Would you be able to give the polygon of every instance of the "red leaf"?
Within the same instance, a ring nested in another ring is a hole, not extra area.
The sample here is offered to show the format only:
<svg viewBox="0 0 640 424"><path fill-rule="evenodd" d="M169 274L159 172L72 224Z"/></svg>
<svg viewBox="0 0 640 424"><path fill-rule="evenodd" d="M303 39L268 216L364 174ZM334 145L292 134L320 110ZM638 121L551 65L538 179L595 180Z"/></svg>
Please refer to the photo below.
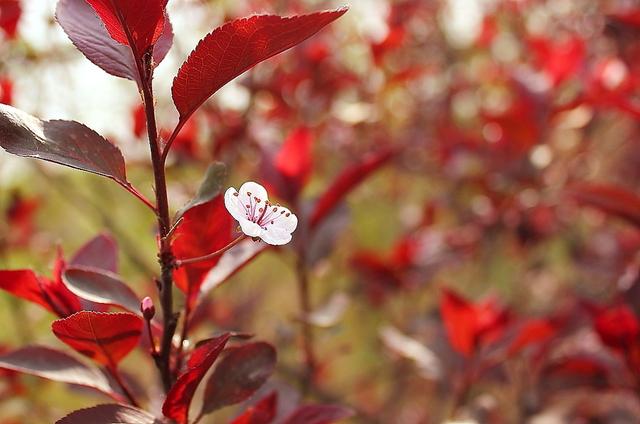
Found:
<svg viewBox="0 0 640 424"><path fill-rule="evenodd" d="M640 323L632 309L625 305L620 305L605 309L601 309L594 312L594 327L605 345L618 349L625 352L634 344L637 343L640 332Z"/></svg>
<svg viewBox="0 0 640 424"><path fill-rule="evenodd" d="M140 86L140 78L134 57L130 48L118 42L112 38L94 9L84 0L59 0L56 10L56 19L75 46L93 63L111 75L136 81ZM154 65L159 64L166 56L171 46L173 39L172 26L166 17L162 34L153 53Z"/></svg>
<svg viewBox="0 0 640 424"><path fill-rule="evenodd" d="M284 422L284 424L327 424L339 421L352 417L354 413L351 409L336 405L307 405L299 408L290 415Z"/></svg>
<svg viewBox="0 0 640 424"><path fill-rule="evenodd" d="M311 215L309 222L311 228L316 227L339 203L346 195L371 174L377 170L395 155L394 150L384 150L370 155L366 157L359 163L346 168L333 182L329 188L318 200Z"/></svg>
<svg viewBox="0 0 640 424"><path fill-rule="evenodd" d="M582 183L571 186L567 192L580 203L597 208L608 214L621 218L640 228L640 196L623 188L614 185L600 184Z"/></svg>
<svg viewBox="0 0 640 424"><path fill-rule="evenodd" d="M117 400L124 400L123 396L112 385L105 375L97 368L84 364L66 353L46 347L30 346L0 356L0 368L24 373L59 382L78 385L92 388L104 393Z"/></svg>
<svg viewBox="0 0 640 424"><path fill-rule="evenodd" d="M162 410L165 416L174 420L181 424L187 424L190 404L197 388L199 384L224 348L231 334L224 334L224 335L208 341L195 349L190 356L187 366L187 370L181 374L167 395Z"/></svg>
<svg viewBox="0 0 640 424"><path fill-rule="evenodd" d="M244 411L242 414L234 419L230 424L268 424L272 422L276 415L276 412L278 396L276 392L274 392L261 400L253 406Z"/></svg>
<svg viewBox="0 0 640 424"><path fill-rule="evenodd" d="M5 104L12 105L14 96L13 95L13 80L8 77L0 78L0 103Z"/></svg>
<svg viewBox="0 0 640 424"><path fill-rule="evenodd" d="M117 423L126 424L162 424L162 421L156 419L151 415L145 411L130 406L114 404L105 404L75 411L63 418L57 421L56 424L85 424L89 423L96 424L113 424Z"/></svg>
<svg viewBox="0 0 640 424"><path fill-rule="evenodd" d="M584 60L586 50L584 41L576 35L560 42L541 37L533 38L529 39L529 44L534 55L539 65L555 85L575 75L580 68Z"/></svg>
<svg viewBox="0 0 640 424"><path fill-rule="evenodd" d="M126 177L124 158L118 148L89 128L77 122L57 120L49 121L42 121L22 111L6 105L0 105L0 146L8 152L19 156L36 158L56 163L111 178L125 187L129 186Z"/></svg>
<svg viewBox="0 0 640 424"><path fill-rule="evenodd" d="M272 15L260 15L231 21L216 29L201 41L180 69L174 81L172 89L173 99L183 121L187 119L201 104L225 84L259 63L302 42L345 13L347 8L285 18Z"/></svg>
<svg viewBox="0 0 640 424"><path fill-rule="evenodd" d="M40 206L40 198L26 198L17 192L13 192L11 198L9 206L6 213L6 219L9 225L9 232L7 236L9 245L18 246L23 246L29 243L30 237L32 236L34 228L34 218Z"/></svg>
<svg viewBox="0 0 640 424"><path fill-rule="evenodd" d="M165 11L167 0L86 0L93 8L104 24L111 37L118 42L131 47L137 57L141 58L151 46L155 44L163 32L166 16Z"/></svg>
<svg viewBox="0 0 640 424"><path fill-rule="evenodd" d="M135 314L140 315L140 300L132 290L114 274L107 271L85 267L68 267L63 274L63 280L67 288L73 293L83 299L100 304L117 306L127 310Z"/></svg>
<svg viewBox="0 0 640 424"><path fill-rule="evenodd" d="M79 300L57 279L52 280L36 275L32 270L5 270L0 272L0 288L9 292L18 297L40 305L49 311L61 317L65 317L79 311L81 307Z"/></svg>
<svg viewBox="0 0 640 424"><path fill-rule="evenodd" d="M553 337L558 332L553 324L553 323L545 319L531 319L523 324L518 330L518 334L508 347L507 352L508 355L514 355L518 353L529 346L547 341Z"/></svg>
<svg viewBox="0 0 640 424"><path fill-rule="evenodd" d="M293 131L287 138L275 158L275 167L286 180L294 193L298 193L303 188L311 174L313 164L311 155L312 141L312 134L310 130L304 127L300 127Z"/></svg>
<svg viewBox="0 0 640 424"><path fill-rule="evenodd" d="M143 323L142 319L132 313L105 313L89 311L81 311L63 319L52 322L52 330L59 339L80 353L89 357L99 363L113 368L133 349L137 346L142 332Z"/></svg>
<svg viewBox="0 0 640 424"><path fill-rule="evenodd" d="M475 304L469 302L452 291L444 288L440 305L442 318L452 347L466 357L472 356L479 345L492 342L502 333L509 319L508 311L500 308L490 300Z"/></svg>
<svg viewBox="0 0 640 424"><path fill-rule="evenodd" d="M270 344L259 342L228 349L226 353L207 382L202 409L202 414L207 414L223 407L235 404L246 400L260 388L273 373L276 363L276 351Z"/></svg>
<svg viewBox="0 0 640 424"><path fill-rule="evenodd" d="M8 38L11 39L15 38L17 31L17 27L22 14L22 9L20 0L3 0L0 4L0 26L6 33Z"/></svg>
<svg viewBox="0 0 640 424"><path fill-rule="evenodd" d="M76 267L89 267L107 271L114 273L118 273L118 253L116 241L109 234L100 234L83 245L76 253L70 261L69 266Z"/></svg>
<svg viewBox="0 0 640 424"><path fill-rule="evenodd" d="M189 208L182 216L183 220L175 231L172 243L172 250L175 256L180 259L199 257L218 250L226 246L233 240L234 220L225 208L222 196L218 195L213 199ZM204 277L210 269L218 263L220 257L182 267L175 272L177 286L191 298L197 296Z"/></svg>

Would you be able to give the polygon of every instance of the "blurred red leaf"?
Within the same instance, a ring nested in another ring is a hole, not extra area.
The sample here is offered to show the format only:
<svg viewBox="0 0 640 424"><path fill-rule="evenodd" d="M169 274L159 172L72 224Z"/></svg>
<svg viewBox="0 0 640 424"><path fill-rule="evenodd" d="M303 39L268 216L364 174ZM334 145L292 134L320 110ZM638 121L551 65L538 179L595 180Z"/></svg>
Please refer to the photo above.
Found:
<svg viewBox="0 0 640 424"><path fill-rule="evenodd" d="M42 121L22 111L7 105L0 105L0 146L8 152L19 156L36 158L56 163L111 178L125 187L129 187L127 180L124 159L120 151L117 147L89 128L77 122L60 120Z"/></svg>
<svg viewBox="0 0 640 424"><path fill-rule="evenodd" d="M202 256L220 249L226 246L233 240L234 220L225 208L222 196L218 195L213 199L190 208L182 215L183 221L178 225L172 240L172 251L176 257L182 259ZM204 277L210 269L218 263L220 256L213 259L181 267L174 273L177 285L192 301L197 296Z"/></svg>
<svg viewBox="0 0 640 424"><path fill-rule="evenodd" d="M163 32L166 16L165 11L167 0L139 0L135 1L125 0L86 0L94 9L112 38L123 45L130 46L139 59L154 45Z"/></svg>
<svg viewBox="0 0 640 424"><path fill-rule="evenodd" d="M87 242L82 246L78 250L69 262L69 267L89 267L107 271L114 273L118 273L118 250L116 241L109 234L100 234Z"/></svg>
<svg viewBox="0 0 640 424"><path fill-rule="evenodd" d="M113 404L105 404L75 411L63 418L57 421L56 424L85 424L89 423L96 424L113 424L117 423L126 424L162 424L161 420L156 419L151 415L145 411L130 406Z"/></svg>
<svg viewBox="0 0 640 424"><path fill-rule="evenodd" d="M0 289L5 290L18 297L40 305L49 311L61 317L65 317L81 310L81 305L77 297L66 288L62 282L56 277L52 280L36 275L32 270L4 270L0 272ZM62 264L57 265L56 273L61 271Z"/></svg>
<svg viewBox="0 0 640 424"><path fill-rule="evenodd" d="M452 347L464 356L469 357L473 355L478 347L482 344L494 341L502 333L509 319L509 314L507 310L501 308L489 299L480 303L471 303L457 294L450 290L444 288L440 305L442 318Z"/></svg>
<svg viewBox="0 0 640 424"><path fill-rule="evenodd" d="M560 41L542 37L534 37L529 40L529 45L539 66L547 75L554 86L575 75L582 65L585 57L586 49L584 40L577 36L573 36L564 40Z"/></svg>
<svg viewBox="0 0 640 424"><path fill-rule="evenodd" d="M337 405L328 405L308 405L300 407L289 416L284 422L284 424L328 424L340 421L351 417L355 414L351 409Z"/></svg>
<svg viewBox="0 0 640 424"><path fill-rule="evenodd" d="M6 214L6 219L9 224L9 243L13 245L25 245L33 233L34 227L34 219L40 205L40 200L37 198L28 198L24 197L17 192L13 192L11 196L11 201Z"/></svg>
<svg viewBox="0 0 640 424"><path fill-rule="evenodd" d="M8 77L0 78L0 103L4 104L13 105L13 80Z"/></svg>
<svg viewBox="0 0 640 424"><path fill-rule="evenodd" d="M143 322L141 318L131 313L108 313L88 311L81 311L63 319L57 320L52 323L52 331L59 339L80 353L103 365L114 368L127 354L137 346L142 332Z"/></svg>
<svg viewBox="0 0 640 424"><path fill-rule="evenodd" d="M575 199L581 204L597 208L608 214L621 218L640 228L640 196L623 188L614 185L591 183L581 183L572 185L568 190L568 194Z"/></svg>
<svg viewBox="0 0 640 424"><path fill-rule="evenodd" d="M122 402L124 398L111 384L105 375L97 368L84 364L66 353L50 348L38 346L30 346L0 355L0 368L24 373L59 382L83 386L95 389Z"/></svg>
<svg viewBox="0 0 640 424"><path fill-rule="evenodd" d="M310 217L309 222L310 228L316 227L343 199L346 195L369 176L389 161L396 152L390 149L387 149L371 154L365 157L358 163L350 166L343 170L324 193L320 197L316 203Z"/></svg>
<svg viewBox="0 0 640 424"><path fill-rule="evenodd" d="M305 185L312 171L313 162L311 149L313 140L311 131L305 127L299 127L289 134L277 155L274 159L276 169L281 175L285 179L285 183L288 189L287 199L295 198Z"/></svg>
<svg viewBox="0 0 640 424"><path fill-rule="evenodd" d="M555 325L547 319L530 319L523 323L517 330L517 335L508 347L507 352L508 355L515 355L532 345L542 343L552 338L557 332Z"/></svg>
<svg viewBox="0 0 640 424"><path fill-rule="evenodd" d="M224 85L257 64L302 42L345 13L347 9L340 9L284 18L272 15L259 15L229 22L216 29L201 41L180 69L174 81L172 89L173 99L183 121L187 119L202 103Z"/></svg>
<svg viewBox="0 0 640 424"><path fill-rule="evenodd" d="M273 373L276 363L276 351L270 344L262 342L258 342L227 349L224 355L206 384L202 413L207 414L223 407L235 404L247 399L260 388Z"/></svg>
<svg viewBox="0 0 640 424"><path fill-rule="evenodd" d="M625 305L619 305L606 308L598 308L593 313L594 327L604 344L613 348L625 351L635 344L639 343L640 329L640 323L637 317L631 308Z"/></svg>
<svg viewBox="0 0 640 424"><path fill-rule="evenodd" d="M85 0L59 0L56 9L56 19L77 49L81 51L90 61L111 75L136 81L140 86L140 77L133 54L126 42L121 43L112 38L109 32L92 6ZM155 65L159 64L166 56L171 46L173 39L172 27L167 17L163 22L164 27L153 53L153 60Z"/></svg>
<svg viewBox="0 0 640 424"><path fill-rule="evenodd" d="M244 411L242 414L234 419L230 424L268 424L272 422L276 415L277 404L278 396L276 391L261 400L253 406Z"/></svg>
<svg viewBox="0 0 640 424"><path fill-rule="evenodd" d="M187 424L190 404L197 388L202 379L221 353L230 337L228 333L210 340L196 348L192 353L187 364L187 368L178 378L176 382L170 390L164 402L162 409L165 416L174 420L181 424Z"/></svg>
<svg viewBox="0 0 640 424"><path fill-rule="evenodd" d="M67 288L73 293L79 297L88 301L100 304L117 306L135 314L140 315L140 300L136 294L123 282L114 274L107 271L85 267L68 267L63 274L63 280Z"/></svg>
<svg viewBox="0 0 640 424"><path fill-rule="evenodd" d="M5 32L8 38L12 39L16 37L18 24L22 15L22 8L20 0L2 0L0 3L0 26Z"/></svg>

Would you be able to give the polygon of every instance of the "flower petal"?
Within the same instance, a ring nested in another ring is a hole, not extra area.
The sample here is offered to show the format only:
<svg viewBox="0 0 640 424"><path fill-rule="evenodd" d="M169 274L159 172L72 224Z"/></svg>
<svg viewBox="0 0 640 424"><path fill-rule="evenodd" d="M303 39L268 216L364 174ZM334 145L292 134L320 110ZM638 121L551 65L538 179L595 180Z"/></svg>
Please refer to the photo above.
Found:
<svg viewBox="0 0 640 424"><path fill-rule="evenodd" d="M257 197L264 202L268 200L268 194L265 188L259 184L254 182L250 181L244 183L240 188L239 192L242 201L248 200L251 196L251 198ZM250 197L248 193L251 193Z"/></svg>
<svg viewBox="0 0 640 424"><path fill-rule="evenodd" d="M264 231L259 225L248 220L244 218L238 220L243 233L251 237L259 237Z"/></svg>
<svg viewBox="0 0 640 424"><path fill-rule="evenodd" d="M275 219L272 220L273 224L268 223L267 229L274 228L281 229L289 233L291 233L297 228L298 220L296 215L290 212L290 210L284 207L279 207L279 215L277 215ZM284 213L280 213L280 210L284 211Z"/></svg>
<svg viewBox="0 0 640 424"><path fill-rule="evenodd" d="M224 200L225 206L228 211L236 220L247 219L246 211L239 196L234 195L238 192L234 188L230 187L225 193Z"/></svg>
<svg viewBox="0 0 640 424"><path fill-rule="evenodd" d="M274 228L273 226L269 226L266 231L265 229L259 237L266 243L272 245L283 245L288 243L291 241L292 237L291 233L283 229L279 228Z"/></svg>

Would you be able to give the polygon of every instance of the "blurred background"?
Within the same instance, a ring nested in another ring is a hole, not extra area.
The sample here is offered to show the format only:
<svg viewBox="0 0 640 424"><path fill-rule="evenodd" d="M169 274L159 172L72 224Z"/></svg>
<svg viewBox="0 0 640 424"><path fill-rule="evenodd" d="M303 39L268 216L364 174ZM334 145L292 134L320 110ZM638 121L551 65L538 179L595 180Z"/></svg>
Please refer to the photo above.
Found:
<svg viewBox="0 0 640 424"><path fill-rule="evenodd" d="M186 125L175 143L168 170L170 201L176 211L190 199L210 162L223 161L229 169L228 186L258 180L302 218L344 172L363 176L312 235L296 232L292 246L264 252L205 299L195 341L220 328L252 333L278 347L279 369L270 384L296 397L301 363L298 286L301 262L308 277L314 313L302 318L313 326L317 381L309 395L314 400L352 405L359 414L352 422L405 423L475 422L480 423L640 423L640 295L638 284L640 233L640 171L638 77L640 65L640 4L631 0L347 0L343 1L169 0L169 12L175 35L173 49L157 70L155 86L160 126L167 137L178 119L169 93L174 74L199 39L226 20L258 13L295 14L349 5L351 11L307 42L256 67L221 90ZM117 186L94 176L0 153L0 266L4 269L31 268L48 277L59 248L68 258L86 241L103 231L112 234L120 248L121 274L139 295L152 295L157 271L153 215ZM0 0L0 100L40 117L80 120L119 146L126 157L130 180L148 196L154 195L143 116L135 84L104 73L78 53L54 19L55 0ZM106 401L95 394L37 379L8 375L0 381L0 422L49 424L73 409ZM49 331L50 314L4 293L0 293L1 349L35 343L63 347ZM125 360L124 369L154 386L153 369L137 351ZM296 162L295 175L287 175L283 157Z"/></svg>

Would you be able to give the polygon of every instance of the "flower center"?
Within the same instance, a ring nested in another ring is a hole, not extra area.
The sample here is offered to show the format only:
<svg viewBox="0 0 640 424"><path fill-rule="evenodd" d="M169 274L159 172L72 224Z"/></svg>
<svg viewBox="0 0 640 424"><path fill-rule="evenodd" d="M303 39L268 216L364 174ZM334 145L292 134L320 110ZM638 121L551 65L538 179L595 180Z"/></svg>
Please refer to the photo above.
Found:
<svg viewBox="0 0 640 424"><path fill-rule="evenodd" d="M250 221L259 225L265 231L269 225L273 225L276 221L282 217L286 217L290 216L290 213L285 211L278 205L274 205L267 200L264 201L258 197L247 191L247 200L244 204L246 218ZM234 195L238 196L238 192Z"/></svg>

